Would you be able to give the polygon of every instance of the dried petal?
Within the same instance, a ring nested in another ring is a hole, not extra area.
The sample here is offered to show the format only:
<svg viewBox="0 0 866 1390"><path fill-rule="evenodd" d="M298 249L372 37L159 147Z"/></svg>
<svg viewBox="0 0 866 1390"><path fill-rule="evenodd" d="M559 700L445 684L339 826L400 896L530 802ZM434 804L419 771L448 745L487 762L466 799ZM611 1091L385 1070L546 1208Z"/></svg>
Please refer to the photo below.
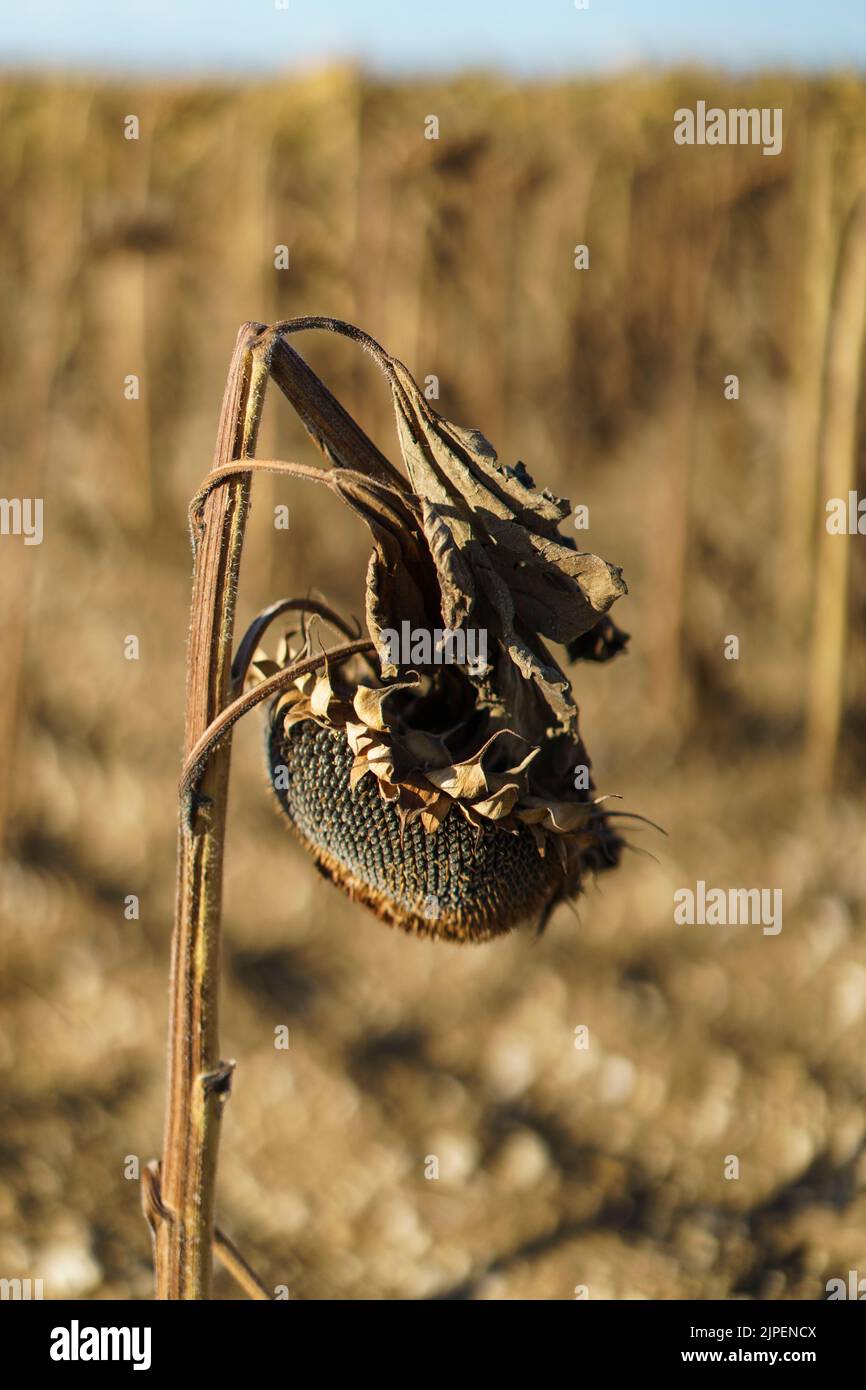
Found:
<svg viewBox="0 0 866 1390"><path fill-rule="evenodd" d="M485 754L501 736L512 733L508 730L497 730L478 751L469 758L460 763L453 764L441 769L429 769L424 773L428 780L454 797L471 800L490 790L487 775L482 765Z"/></svg>
<svg viewBox="0 0 866 1390"><path fill-rule="evenodd" d="M327 668L324 673L317 675L310 699L310 706L313 716L319 719L323 719L327 717L329 706L334 696Z"/></svg>
<svg viewBox="0 0 866 1390"><path fill-rule="evenodd" d="M355 711L359 719L369 728L380 732L387 728L382 707L384 700L396 691L417 688L419 679L417 675L410 679L377 688L359 686L355 693L353 702Z"/></svg>

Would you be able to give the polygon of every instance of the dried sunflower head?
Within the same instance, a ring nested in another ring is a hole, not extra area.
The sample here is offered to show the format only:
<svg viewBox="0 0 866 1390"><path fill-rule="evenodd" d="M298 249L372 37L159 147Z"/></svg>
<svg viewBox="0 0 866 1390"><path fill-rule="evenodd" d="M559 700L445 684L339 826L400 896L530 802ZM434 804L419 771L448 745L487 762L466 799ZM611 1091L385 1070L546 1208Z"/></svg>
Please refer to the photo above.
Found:
<svg viewBox="0 0 866 1390"><path fill-rule="evenodd" d="M345 469L330 470L329 483L367 523L375 540L367 577L366 620L376 656L364 664L359 657L300 676L271 706L266 740L270 777L280 805L322 873L385 921L422 935L477 942L505 932L530 917L543 922L555 904L578 893L587 874L617 864L622 843L593 788L570 682L543 639L562 644L572 659L606 660L628 640L605 614L625 589L619 569L577 548L559 529L571 504L537 488L523 465L504 467L483 435L454 426L433 412L405 367L352 329L377 356L392 384L401 450L408 477L373 478ZM285 639L276 663L259 658L256 671L268 675L299 655ZM312 634L304 631L303 647L311 651Z"/></svg>

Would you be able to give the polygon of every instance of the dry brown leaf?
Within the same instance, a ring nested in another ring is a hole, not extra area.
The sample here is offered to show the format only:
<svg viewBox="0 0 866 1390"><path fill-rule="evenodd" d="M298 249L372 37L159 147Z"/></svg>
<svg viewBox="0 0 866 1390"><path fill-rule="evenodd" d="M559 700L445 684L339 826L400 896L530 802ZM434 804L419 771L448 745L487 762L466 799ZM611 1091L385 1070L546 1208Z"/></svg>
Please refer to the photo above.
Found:
<svg viewBox="0 0 866 1390"><path fill-rule="evenodd" d="M422 502L422 525L442 593L442 615L451 627L475 610L477 595L485 595L490 636L500 639L524 678L535 681L561 727L570 727L574 717L562 692L568 681L555 665L550 667L521 633L521 629L564 643L573 642L592 629L626 588L619 569L597 556L577 551L570 538L560 536L557 527L570 511L569 503L536 490L524 468L504 469L488 441L478 432L456 427L432 410L406 367L390 358L399 440L412 487Z"/></svg>
<svg viewBox="0 0 866 1390"><path fill-rule="evenodd" d="M488 775L483 767L483 759L494 743L504 736L514 736L510 730L501 729L492 734L477 752L467 759L459 763L453 763L444 768L425 770L426 779L453 797L471 800L491 790Z"/></svg>
<svg viewBox="0 0 866 1390"><path fill-rule="evenodd" d="M360 685L356 690L353 701L354 709L358 717L367 728L382 732L388 727L384 717L382 706L385 699L398 690L416 689L419 684L419 679L416 674L412 679L392 683L386 686L375 688Z"/></svg>
<svg viewBox="0 0 866 1390"><path fill-rule="evenodd" d="M520 794L520 787L515 783L505 783L489 797L483 800L472 803L473 809L479 814L491 820L499 820L510 814L516 803Z"/></svg>
<svg viewBox="0 0 866 1390"><path fill-rule="evenodd" d="M314 717L321 719L327 717L329 706L334 696L329 675L326 668L324 673L317 676L310 698L310 708Z"/></svg>

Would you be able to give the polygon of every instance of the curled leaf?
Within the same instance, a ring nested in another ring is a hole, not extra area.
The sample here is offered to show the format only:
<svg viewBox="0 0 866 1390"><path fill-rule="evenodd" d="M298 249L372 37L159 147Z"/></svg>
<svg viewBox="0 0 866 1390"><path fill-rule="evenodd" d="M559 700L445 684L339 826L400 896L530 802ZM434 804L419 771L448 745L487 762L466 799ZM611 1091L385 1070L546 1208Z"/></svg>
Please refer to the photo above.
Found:
<svg viewBox="0 0 866 1390"><path fill-rule="evenodd" d="M422 525L441 589L443 617L461 622L474 608L477 594L485 595L488 624L525 677L536 681L560 728L569 726L570 717L555 693L559 682L542 671L543 664L520 635L520 628L562 643L574 642L597 624L613 602L627 591L619 569L594 555L577 551L570 539L559 536L557 527L571 509L565 501L535 490L526 471L503 469L491 444L477 432L456 427L433 411L404 365L390 358L399 439L410 482L422 503Z"/></svg>
<svg viewBox="0 0 866 1390"><path fill-rule="evenodd" d="M310 698L311 711L315 717L320 719L326 717L330 703L334 696L329 675L326 668L324 673L317 676Z"/></svg>
<svg viewBox="0 0 866 1390"><path fill-rule="evenodd" d="M483 766L484 757L498 739L511 732L507 730L498 730L483 745L479 750L466 760L440 769L428 769L425 774L429 781L453 797L463 799L472 799L480 796L489 790L488 778Z"/></svg>
<svg viewBox="0 0 866 1390"><path fill-rule="evenodd" d="M374 688L359 685L353 698L353 706L359 720L369 728L381 731L387 727L385 721L382 707L385 700L397 691L417 688L419 680L416 674L412 679L399 682L393 682L385 686Z"/></svg>

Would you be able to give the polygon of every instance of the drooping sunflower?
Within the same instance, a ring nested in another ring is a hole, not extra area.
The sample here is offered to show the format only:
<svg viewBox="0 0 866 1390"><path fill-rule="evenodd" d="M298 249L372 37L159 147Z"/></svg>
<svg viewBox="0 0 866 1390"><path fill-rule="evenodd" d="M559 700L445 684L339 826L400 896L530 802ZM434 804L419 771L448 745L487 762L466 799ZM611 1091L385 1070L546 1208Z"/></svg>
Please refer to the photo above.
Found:
<svg viewBox="0 0 866 1390"><path fill-rule="evenodd" d="M604 661L618 654L628 640L607 615L612 603L627 591L619 568L580 550L559 528L571 514L571 503L537 487L523 464L504 466L482 434L453 425L434 411L405 367L359 330L328 320L294 320L292 327L323 326L344 332L372 352L391 382L405 476L389 465L379 477L342 467L328 471L329 484L370 527L374 544L367 575L365 617L374 651L303 673L269 708L266 744L271 784L294 831L325 877L384 920L418 935L481 942L532 919L542 926L556 904L579 893L587 876L617 865L623 843L592 781L571 684L544 640L563 645L570 660ZM285 636L274 660L257 651L250 679L260 679L315 651L316 635L306 623L298 640Z"/></svg>

